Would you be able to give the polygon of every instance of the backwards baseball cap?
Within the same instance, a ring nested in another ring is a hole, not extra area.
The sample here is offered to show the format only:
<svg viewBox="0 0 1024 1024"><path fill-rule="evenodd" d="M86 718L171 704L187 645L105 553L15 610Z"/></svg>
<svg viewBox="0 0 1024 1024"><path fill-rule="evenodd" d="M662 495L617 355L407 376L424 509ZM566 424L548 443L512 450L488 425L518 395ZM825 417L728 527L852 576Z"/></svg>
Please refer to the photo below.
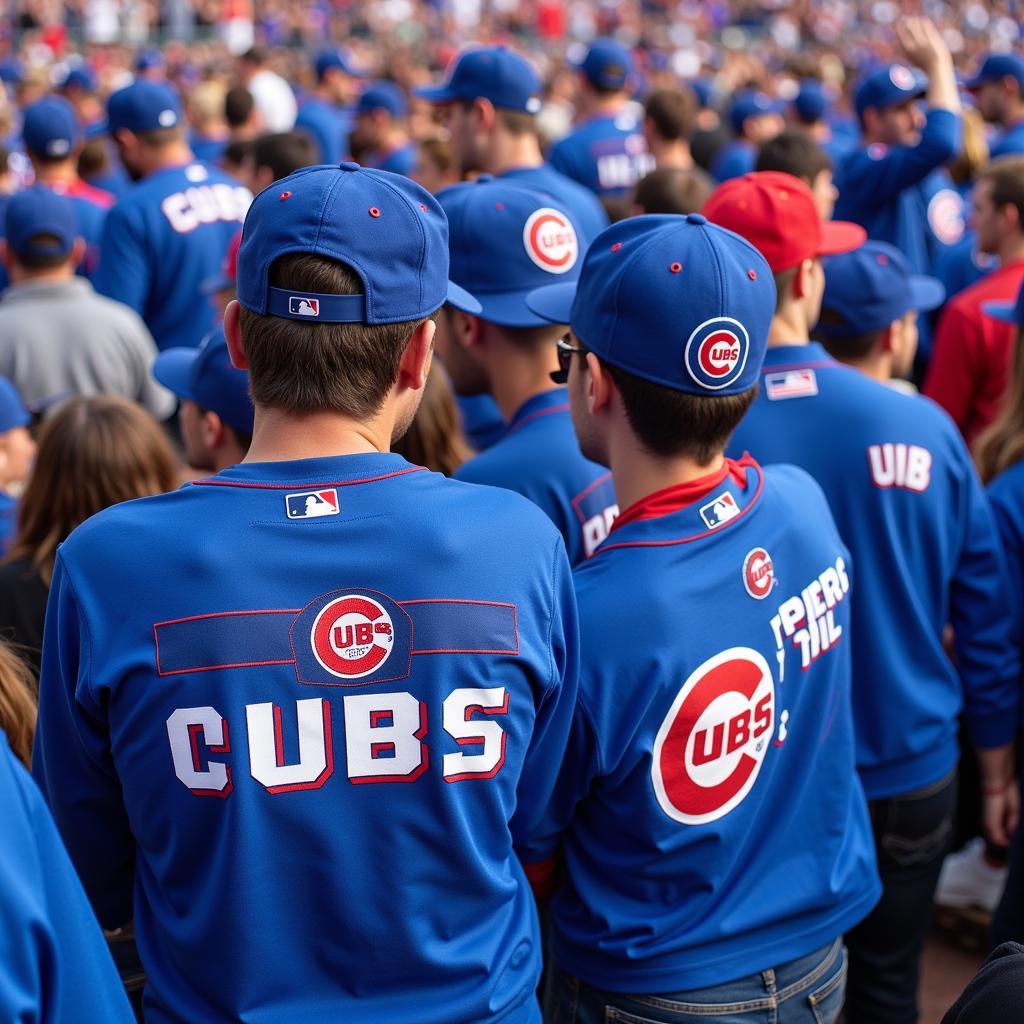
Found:
<svg viewBox="0 0 1024 1024"><path fill-rule="evenodd" d="M860 336L887 327L910 311L924 312L937 308L945 300L945 288L937 278L913 274L906 258L898 249L884 242L870 240L856 250L830 258L825 263L825 288L822 310L830 312L834 316L824 316L813 333L817 337L840 340Z"/></svg>
<svg viewBox="0 0 1024 1024"><path fill-rule="evenodd" d="M863 228L850 222L822 220L811 190L803 181L783 172L765 171L750 173L726 182L719 186L705 205L703 211L710 220L741 235L752 243L765 257L774 274L798 265L805 259L847 252L863 244L867 236Z"/></svg>
<svg viewBox="0 0 1024 1024"><path fill-rule="evenodd" d="M986 315L997 320L1019 326L1024 325L1024 286L1022 286L1018 294L1015 302L1003 302L995 301L983 302L981 306L982 312Z"/></svg>
<svg viewBox="0 0 1024 1024"><path fill-rule="evenodd" d="M442 191L437 198L449 220L450 276L480 301L482 319L504 326L526 328L546 325L547 319L534 313L525 302L528 293L554 282L576 281L580 273L581 250L577 228L566 209L548 197L485 175L475 182L455 185Z"/></svg>
<svg viewBox="0 0 1024 1024"><path fill-rule="evenodd" d="M13 195L6 206L4 221L6 243L17 257L46 258L70 255L78 232L77 216L71 199L42 186L35 186Z"/></svg>
<svg viewBox="0 0 1024 1024"><path fill-rule="evenodd" d="M1024 58L1014 53L991 54L984 61L975 75L964 83L965 88L972 90L1008 76L1016 79L1020 85L1024 88Z"/></svg>
<svg viewBox="0 0 1024 1024"><path fill-rule="evenodd" d="M448 222L437 200L409 177L347 163L303 168L269 186L256 197L246 217L238 257L238 301L254 313L307 321L379 324L415 321L430 315L447 303L468 313L479 314L482 306L467 292L449 280ZM289 252L321 255L348 264L364 283L364 295L324 294L273 287L268 283L272 263Z"/></svg>
<svg viewBox="0 0 1024 1024"><path fill-rule="evenodd" d="M470 102L478 98L488 99L494 106L534 114L541 110L541 82L534 68L520 55L504 47L489 47L468 50L461 54L442 85L413 89L414 95L436 104L447 104L459 100Z"/></svg>
<svg viewBox="0 0 1024 1024"><path fill-rule="evenodd" d="M179 96L169 84L142 79L137 79L129 85L113 93L107 100L107 119L104 128L108 133L113 134L120 130L128 130L137 135L174 127L179 123L181 115Z"/></svg>
<svg viewBox="0 0 1024 1024"><path fill-rule="evenodd" d="M576 66L593 86L609 90L620 90L624 88L634 66L630 51L615 39L603 37L592 42L583 60Z"/></svg>
<svg viewBox="0 0 1024 1024"><path fill-rule="evenodd" d="M793 105L800 118L805 122L816 122L822 119L829 109L829 101L824 85L820 80L811 78L802 80L797 93L793 101Z"/></svg>
<svg viewBox="0 0 1024 1024"><path fill-rule="evenodd" d="M30 423L32 418L13 383L7 377L0 377L0 434L4 434L16 428L26 426Z"/></svg>
<svg viewBox="0 0 1024 1024"><path fill-rule="evenodd" d="M860 118L868 108L882 109L900 104L921 97L925 94L928 84L927 77L922 73L903 64L891 64L879 68L865 77L857 87L854 100L857 114Z"/></svg>
<svg viewBox="0 0 1024 1024"><path fill-rule="evenodd" d="M22 134L25 149L40 157L58 159L70 156L78 136L78 128L74 109L68 100L58 96L49 96L27 107L24 112Z"/></svg>
<svg viewBox="0 0 1024 1024"><path fill-rule="evenodd" d="M317 55L315 62L315 69L318 80L323 78L331 69L338 69L348 76L357 78L365 76L353 64L349 53L345 50L335 48L322 51Z"/></svg>
<svg viewBox="0 0 1024 1024"><path fill-rule="evenodd" d="M244 435L252 435L254 411L249 392L249 374L245 371L236 369L231 363L223 328L218 328L203 339L197 348L178 347L165 350L158 355L152 366L152 373L155 379L181 398L193 401L204 409L214 412L226 423Z"/></svg>
<svg viewBox="0 0 1024 1024"><path fill-rule="evenodd" d="M784 108L783 104L762 93L751 90L741 90L734 95L729 111L729 120L736 135L741 133L745 122L748 118L764 115L781 113Z"/></svg>
<svg viewBox="0 0 1024 1024"><path fill-rule="evenodd" d="M369 113L379 109L385 111L395 118L403 117L407 110L405 94L397 84L388 80L381 80L371 84L362 93L358 101L356 109L357 114Z"/></svg>
<svg viewBox="0 0 1024 1024"><path fill-rule="evenodd" d="M526 302L537 314L554 323L569 323L577 337L601 359L634 375L669 388L706 397L738 394L752 388L758 379L777 299L772 273L763 257L744 238L708 222L702 214L637 216L616 223L597 236L586 255L578 283L552 285L531 293Z"/></svg>
<svg viewBox="0 0 1024 1024"><path fill-rule="evenodd" d="M206 295L211 295L217 292L235 288L237 280L237 271L238 253L243 231L239 230L230 241L219 271L217 275L203 281L200 285L200 291Z"/></svg>

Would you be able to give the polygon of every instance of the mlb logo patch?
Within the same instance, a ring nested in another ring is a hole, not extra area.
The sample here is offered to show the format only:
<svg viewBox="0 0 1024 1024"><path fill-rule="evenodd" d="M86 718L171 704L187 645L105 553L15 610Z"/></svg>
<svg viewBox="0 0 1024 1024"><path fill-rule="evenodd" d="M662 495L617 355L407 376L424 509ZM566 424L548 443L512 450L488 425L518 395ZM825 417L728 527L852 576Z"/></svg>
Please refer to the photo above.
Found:
<svg viewBox="0 0 1024 1024"><path fill-rule="evenodd" d="M740 510L736 501L732 494L728 491L722 493L710 502L701 507L699 511L702 518L709 529L716 529L740 515Z"/></svg>
<svg viewBox="0 0 1024 1024"><path fill-rule="evenodd" d="M336 489L331 489L293 493L285 496L287 518L292 519L305 519L339 515L339 503Z"/></svg>
<svg viewBox="0 0 1024 1024"><path fill-rule="evenodd" d="M298 316L315 317L319 317L319 300L302 296L289 296L289 312L294 315Z"/></svg>
<svg viewBox="0 0 1024 1024"><path fill-rule="evenodd" d="M818 390L815 372L810 369L800 369L768 374L765 378L765 391L768 401L776 401L814 396L818 394Z"/></svg>

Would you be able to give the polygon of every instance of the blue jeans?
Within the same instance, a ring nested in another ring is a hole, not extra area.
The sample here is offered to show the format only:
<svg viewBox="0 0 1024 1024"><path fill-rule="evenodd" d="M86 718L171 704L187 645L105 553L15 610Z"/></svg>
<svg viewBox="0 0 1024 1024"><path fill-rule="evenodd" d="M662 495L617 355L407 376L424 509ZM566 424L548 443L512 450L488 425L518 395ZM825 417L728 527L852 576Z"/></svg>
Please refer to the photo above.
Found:
<svg viewBox="0 0 1024 1024"><path fill-rule="evenodd" d="M846 955L841 938L834 943L788 963L728 983L698 990L656 995L628 995L592 988L551 963L544 998L544 1017L546 1024L721 1024L835 1024L845 999Z"/></svg>

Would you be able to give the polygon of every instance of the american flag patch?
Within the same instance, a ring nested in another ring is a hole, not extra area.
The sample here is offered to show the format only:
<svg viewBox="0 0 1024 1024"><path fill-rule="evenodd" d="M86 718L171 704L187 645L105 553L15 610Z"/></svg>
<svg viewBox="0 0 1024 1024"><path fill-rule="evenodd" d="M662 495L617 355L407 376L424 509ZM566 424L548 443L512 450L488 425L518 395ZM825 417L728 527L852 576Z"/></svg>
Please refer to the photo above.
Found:
<svg viewBox="0 0 1024 1024"><path fill-rule="evenodd" d="M818 394L818 390L815 372L810 369L799 369L769 374L765 378L765 390L768 401L775 401L814 396Z"/></svg>

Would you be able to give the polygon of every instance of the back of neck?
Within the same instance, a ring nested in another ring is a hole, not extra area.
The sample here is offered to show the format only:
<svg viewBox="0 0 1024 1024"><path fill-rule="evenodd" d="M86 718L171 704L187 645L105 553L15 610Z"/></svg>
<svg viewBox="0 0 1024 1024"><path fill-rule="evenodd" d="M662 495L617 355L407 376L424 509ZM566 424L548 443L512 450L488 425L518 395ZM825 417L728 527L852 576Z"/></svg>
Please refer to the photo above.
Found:
<svg viewBox="0 0 1024 1024"><path fill-rule="evenodd" d="M788 346L798 346L810 344L810 329L799 309L791 306L784 306L776 314L771 323L767 344L769 348Z"/></svg>
<svg viewBox="0 0 1024 1024"><path fill-rule="evenodd" d="M251 463L287 461L389 451L393 421L384 414L367 423L362 423L344 415L328 412L319 412L299 415L287 413L275 408L257 407L252 442L243 462Z"/></svg>

